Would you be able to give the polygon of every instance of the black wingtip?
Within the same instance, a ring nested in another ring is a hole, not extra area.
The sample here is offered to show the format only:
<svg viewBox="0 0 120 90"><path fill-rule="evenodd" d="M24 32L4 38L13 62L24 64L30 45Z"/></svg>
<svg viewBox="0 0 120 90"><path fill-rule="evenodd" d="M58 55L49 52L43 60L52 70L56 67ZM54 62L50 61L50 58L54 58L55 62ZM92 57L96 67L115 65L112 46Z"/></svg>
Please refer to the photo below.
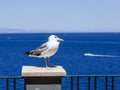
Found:
<svg viewBox="0 0 120 90"><path fill-rule="evenodd" d="M28 55L27 56L31 54L32 53L28 51L24 53L26 54L24 55Z"/></svg>

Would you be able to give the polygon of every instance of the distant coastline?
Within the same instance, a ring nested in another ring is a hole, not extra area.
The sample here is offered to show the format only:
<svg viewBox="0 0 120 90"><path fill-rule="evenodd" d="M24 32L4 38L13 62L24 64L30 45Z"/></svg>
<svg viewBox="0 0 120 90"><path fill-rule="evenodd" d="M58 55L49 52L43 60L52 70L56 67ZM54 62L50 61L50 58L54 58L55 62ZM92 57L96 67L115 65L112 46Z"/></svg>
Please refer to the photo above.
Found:
<svg viewBox="0 0 120 90"><path fill-rule="evenodd" d="M113 31L115 30L111 31L113 30L109 31L104 31L104 32L100 30L98 31L90 31L92 30L88 31L90 30L86 31L81 30L83 31L71 30L73 31L69 30L71 31L66 30L62 31L64 30L59 31L61 30L39 30L25 29L19 29L15 28L17 29L13 28L0 28L0 34L6 33L10 34L11 33L15 34L13 33L120 33L120 31Z"/></svg>

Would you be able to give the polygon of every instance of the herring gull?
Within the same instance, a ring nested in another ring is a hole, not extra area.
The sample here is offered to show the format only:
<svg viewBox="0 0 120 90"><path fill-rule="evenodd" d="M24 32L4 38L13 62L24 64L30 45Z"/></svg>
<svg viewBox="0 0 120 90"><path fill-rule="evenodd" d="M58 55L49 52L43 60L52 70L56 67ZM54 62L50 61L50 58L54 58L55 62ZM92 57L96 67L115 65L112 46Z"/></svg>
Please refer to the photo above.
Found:
<svg viewBox="0 0 120 90"><path fill-rule="evenodd" d="M42 45L35 49L27 52L25 52L25 54L32 57L45 58L45 61L46 67L50 67L50 57L54 55L57 51L59 47L60 42L63 42L64 40L60 38L55 35L50 35L47 42L42 44Z"/></svg>

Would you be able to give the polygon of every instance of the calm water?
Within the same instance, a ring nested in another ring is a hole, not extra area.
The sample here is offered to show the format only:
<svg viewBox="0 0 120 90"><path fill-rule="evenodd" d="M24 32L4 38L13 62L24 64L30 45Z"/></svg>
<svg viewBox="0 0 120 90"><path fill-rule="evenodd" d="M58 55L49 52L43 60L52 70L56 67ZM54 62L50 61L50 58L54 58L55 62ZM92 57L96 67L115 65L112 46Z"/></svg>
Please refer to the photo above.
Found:
<svg viewBox="0 0 120 90"><path fill-rule="evenodd" d="M59 65L63 66L66 70L68 75L104 75L120 74L120 68L119 70L120 64L120 33L58 33L54 35L56 35L59 37L64 39L65 40L64 42L60 44L60 47L58 51L51 59L51 64L54 65ZM30 57L24 55L24 52L30 50L34 49L46 41L47 41L47 37L54 33L48 33L46 34L0 34L0 53L1 51L0 58L0 76L16 76L21 75L21 70L22 66L26 65L33 66L45 66L44 61L43 59L34 58ZM116 86L116 90L120 90L120 86Z"/></svg>

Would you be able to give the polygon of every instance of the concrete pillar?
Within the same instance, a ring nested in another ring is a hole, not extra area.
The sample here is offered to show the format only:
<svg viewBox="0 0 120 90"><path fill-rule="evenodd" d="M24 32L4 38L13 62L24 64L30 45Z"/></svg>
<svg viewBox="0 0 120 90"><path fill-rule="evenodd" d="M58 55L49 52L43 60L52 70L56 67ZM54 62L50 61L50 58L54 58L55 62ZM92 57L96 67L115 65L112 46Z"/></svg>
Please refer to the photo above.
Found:
<svg viewBox="0 0 120 90"><path fill-rule="evenodd" d="M66 72L62 66L50 67L46 67L48 68L44 67L28 66L23 66L22 69L22 77L24 78L25 82L25 89L28 90L61 90L61 81L62 77L66 76Z"/></svg>

